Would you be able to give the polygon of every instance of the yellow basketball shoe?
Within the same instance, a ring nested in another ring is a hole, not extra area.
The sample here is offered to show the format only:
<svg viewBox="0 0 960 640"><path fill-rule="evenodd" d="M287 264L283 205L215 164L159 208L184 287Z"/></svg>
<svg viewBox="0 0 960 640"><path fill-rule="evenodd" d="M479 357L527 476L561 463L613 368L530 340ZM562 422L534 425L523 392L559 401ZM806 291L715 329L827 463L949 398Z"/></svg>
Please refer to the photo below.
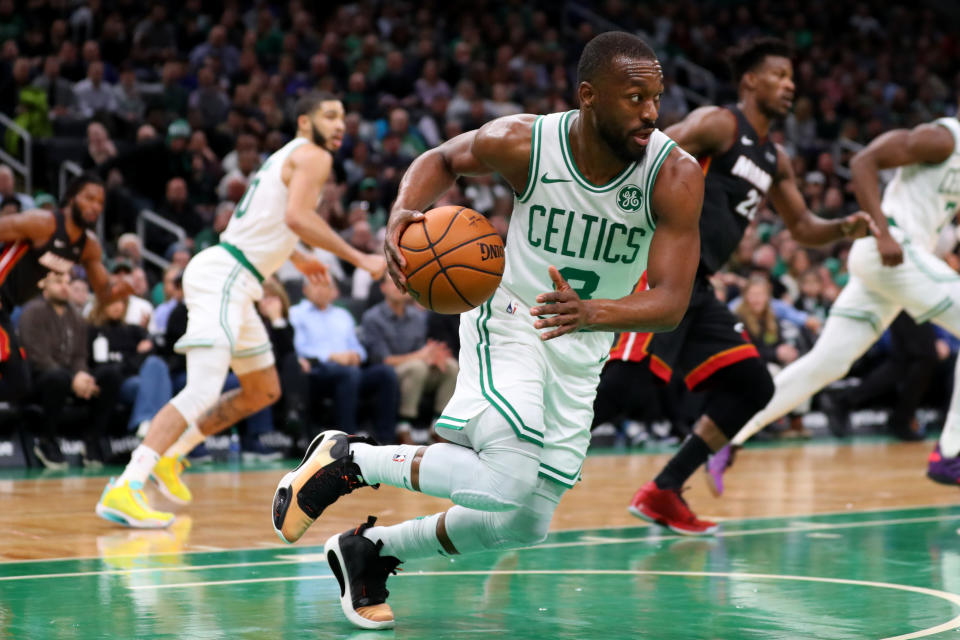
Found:
<svg viewBox="0 0 960 640"><path fill-rule="evenodd" d="M189 462L181 455L160 457L149 477L156 485L162 495L173 502L182 505L189 504L192 500L192 495L188 487L182 482L181 475L184 469L189 466Z"/></svg>
<svg viewBox="0 0 960 640"><path fill-rule="evenodd" d="M175 517L172 513L157 511L150 508L140 482L129 482L122 484L118 484L116 478L111 478L104 490L96 507L96 514L107 520L135 528L165 528L173 522Z"/></svg>

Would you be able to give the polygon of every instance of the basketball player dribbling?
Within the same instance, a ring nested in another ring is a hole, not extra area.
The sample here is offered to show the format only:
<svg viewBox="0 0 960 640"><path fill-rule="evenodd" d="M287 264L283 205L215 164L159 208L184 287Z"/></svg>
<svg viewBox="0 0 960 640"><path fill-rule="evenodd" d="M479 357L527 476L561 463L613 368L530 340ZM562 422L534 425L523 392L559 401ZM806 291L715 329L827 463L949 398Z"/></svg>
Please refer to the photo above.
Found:
<svg viewBox="0 0 960 640"><path fill-rule="evenodd" d="M274 501L274 527L283 540L295 542L330 503L358 487L383 483L453 500L456 505L444 512L390 526L375 526L375 517L326 542L327 557L341 584L341 607L350 621L364 629L393 627L395 616L387 603L386 579L401 562L442 554L451 555L534 544L544 539L559 499L577 482L588 444L594 394L615 330L667 330L676 325L687 306L699 251L698 219L703 197L703 176L695 160L655 127L663 84L660 66L653 51L639 37L611 31L588 42L578 64L580 110L541 116L506 116L455 138L416 159L405 175L387 228L388 265L398 287L405 284L397 243L401 232L463 175L501 174L516 192L506 249L506 269L500 286L488 301L461 316L460 372L455 393L435 427L448 442L427 446L375 446L337 431L325 431L313 442L302 464L281 480ZM632 291L646 268L649 290Z"/></svg>

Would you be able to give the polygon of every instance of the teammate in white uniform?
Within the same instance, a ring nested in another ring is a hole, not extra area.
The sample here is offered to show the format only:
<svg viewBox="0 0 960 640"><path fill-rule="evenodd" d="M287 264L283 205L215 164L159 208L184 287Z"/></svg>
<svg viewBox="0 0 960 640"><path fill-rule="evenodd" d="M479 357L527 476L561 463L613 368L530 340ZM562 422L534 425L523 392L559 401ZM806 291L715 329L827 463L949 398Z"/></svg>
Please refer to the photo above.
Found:
<svg viewBox="0 0 960 640"><path fill-rule="evenodd" d="M955 118L942 118L909 130L897 130L881 135L853 157L851 164L853 183L860 206L870 215L876 227L875 236L856 240L847 259L851 279L839 295L813 349L775 376L776 393L766 408L754 416L730 443L737 447L774 420L778 419L833 381L844 376L853 362L877 339L900 311L905 309L919 323L931 321L960 337L960 276L932 253L941 229L955 217L960 206L960 122ZM928 476L939 482L960 485L960 368L955 374L952 400L940 440L929 461ZM897 167L897 172L880 197L878 171Z"/></svg>
<svg viewBox="0 0 960 640"><path fill-rule="evenodd" d="M380 278L386 266L383 256L359 253L336 234L315 210L332 165L332 153L339 147L344 128L342 103L331 94L315 93L302 97L297 106L298 137L270 156L254 177L222 236L220 244L202 251L187 265L183 277L184 300L188 311L188 330L174 348L187 356L187 382L185 388L153 417L147 436L118 480L111 479L95 509L105 519L136 527L165 527L173 521L173 514L152 510L141 489L149 475L168 498L183 505L193 498L180 478L184 456L207 436L220 431L278 400L281 391L270 341L254 304L263 294L261 283L289 259L310 279L327 279L326 266L295 248L298 240L327 250ZM221 395L221 387L230 368L237 374L241 388Z"/></svg>
<svg viewBox="0 0 960 640"><path fill-rule="evenodd" d="M384 589L387 576L403 560L535 544L544 539L559 498L577 481L588 443L593 401L601 368L616 330L667 330L675 326L687 307L699 251L698 221L703 195L703 175L695 160L654 127L663 86L660 67L652 50L634 35L614 32L598 36L585 46L578 68L580 110L543 116L521 115L502 118L455 138L417 159L404 176L388 227L387 250L392 274L399 287L404 285L397 245L400 232L462 175L501 174L517 193L506 248L507 267L501 284L490 300L461 316L460 371L454 396L436 425L439 433L457 444L371 446L339 432L325 432L316 438L302 464L282 480L274 499L274 527L283 540L294 542L332 501L361 485L383 483L453 500L450 510L388 527L373 527L374 519L327 541L328 558L343 587L341 605L350 622L365 628L384 628L395 623ZM650 290L632 292L646 266Z"/></svg>

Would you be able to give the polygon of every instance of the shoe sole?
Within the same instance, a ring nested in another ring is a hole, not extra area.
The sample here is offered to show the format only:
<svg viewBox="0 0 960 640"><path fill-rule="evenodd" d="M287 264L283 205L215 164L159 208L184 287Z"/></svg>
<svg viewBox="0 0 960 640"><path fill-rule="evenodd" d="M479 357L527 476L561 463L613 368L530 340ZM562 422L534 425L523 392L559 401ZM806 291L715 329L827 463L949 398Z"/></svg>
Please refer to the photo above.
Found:
<svg viewBox="0 0 960 640"><path fill-rule="evenodd" d="M932 473L928 471L926 475L931 480L937 483L949 486L960 487L960 478L957 478L949 476Z"/></svg>
<svg viewBox="0 0 960 640"><path fill-rule="evenodd" d="M329 565L340 586L340 602L343 613L351 623L361 628L373 630L389 629L395 627L395 620L379 622L370 620L362 617L353 609L352 595L349 582L346 578L345 565L340 547L339 541L342 534L336 534L328 539L323 547Z"/></svg>
<svg viewBox="0 0 960 640"><path fill-rule="evenodd" d="M38 447L34 447L33 452L34 454L45 468L49 470L61 471L68 469L68 462L65 461L61 462L55 462L48 459Z"/></svg>
<svg viewBox="0 0 960 640"><path fill-rule="evenodd" d="M96 507L96 514L100 517L108 521L133 528L148 529L160 529L167 528L174 520L165 521L151 520L137 520L118 510L108 507L99 502Z"/></svg>
<svg viewBox="0 0 960 640"><path fill-rule="evenodd" d="M712 535L717 532L719 526L715 525L701 531L695 531L687 530L673 526L664 520L647 514L631 504L627 509L632 515L650 523L666 528L680 535L688 536L692 537Z"/></svg>
<svg viewBox="0 0 960 640"><path fill-rule="evenodd" d="M154 484L159 492L168 500L181 506L190 504L192 501L192 495L190 500L185 500L174 495L168 488L155 474L151 473L149 478Z"/></svg>
<svg viewBox="0 0 960 640"><path fill-rule="evenodd" d="M310 517L300 509L297 503L296 496L308 478L322 468L343 456L333 456L331 452L336 446L342 444L348 447L347 436L344 432L330 430L318 434L309 445L302 461L296 468L286 474L278 484L272 504L272 521L275 532L285 543L292 544L299 540L315 519ZM289 523L288 518L294 515L299 519L302 530L297 534L282 531Z"/></svg>

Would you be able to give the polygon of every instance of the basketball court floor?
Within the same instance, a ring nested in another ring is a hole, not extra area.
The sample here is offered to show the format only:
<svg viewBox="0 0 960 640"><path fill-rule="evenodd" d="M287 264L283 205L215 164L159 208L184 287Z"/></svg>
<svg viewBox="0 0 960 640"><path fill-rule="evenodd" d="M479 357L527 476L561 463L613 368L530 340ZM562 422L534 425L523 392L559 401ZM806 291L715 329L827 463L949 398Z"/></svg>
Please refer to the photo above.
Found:
<svg viewBox="0 0 960 640"><path fill-rule="evenodd" d="M713 499L696 476L687 497L700 515L722 520L721 533L713 538L686 538L636 520L624 509L637 485L653 476L669 453L590 455L582 482L563 498L547 543L534 548L408 563L387 583L398 622L395 631L360 631L346 622L339 609L337 584L323 559L322 544L330 534L355 526L372 513L388 524L446 508L448 502L389 488L360 490L331 507L296 546L283 545L273 533L268 513L275 484L291 463L255 466L207 466L186 476L197 499L168 531L134 531L113 526L92 514L106 474L13 472L0 476L0 639L87 638L665 638L818 638L960 638L960 489L933 484L922 475L932 443L896 443L880 438L834 441L750 447L739 457L724 498Z"/></svg>

